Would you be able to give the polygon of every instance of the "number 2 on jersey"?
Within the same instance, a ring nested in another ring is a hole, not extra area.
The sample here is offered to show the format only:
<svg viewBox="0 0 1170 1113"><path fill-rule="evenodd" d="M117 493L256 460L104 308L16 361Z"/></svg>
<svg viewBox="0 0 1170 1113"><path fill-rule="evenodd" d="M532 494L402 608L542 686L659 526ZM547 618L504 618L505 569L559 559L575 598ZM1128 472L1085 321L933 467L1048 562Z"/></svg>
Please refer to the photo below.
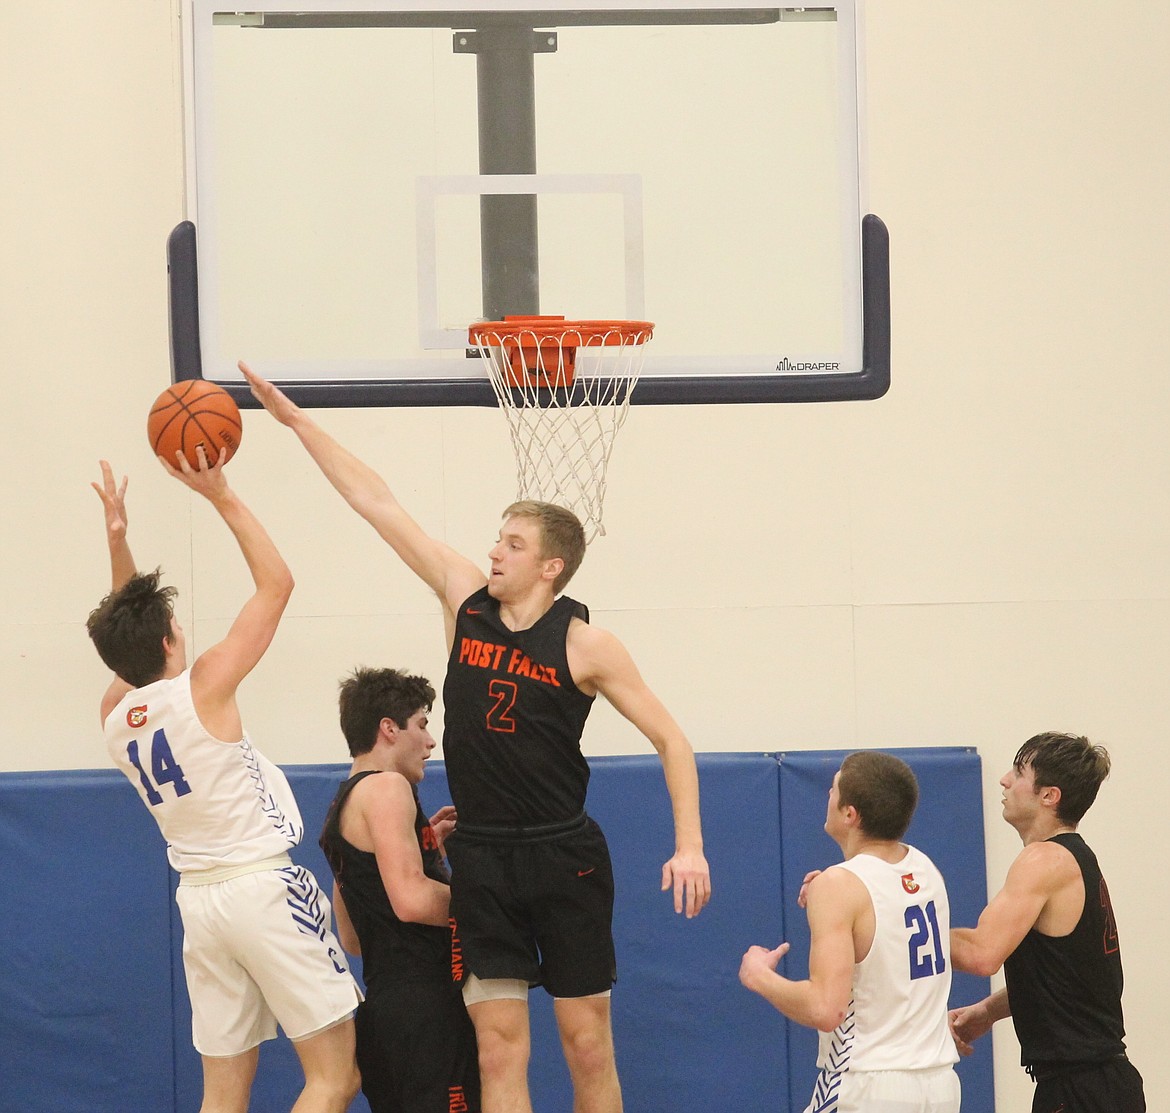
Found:
<svg viewBox="0 0 1170 1113"><path fill-rule="evenodd" d="M489 730L505 733L515 733L516 724L511 712L516 700L518 689L515 682L492 678L488 686L488 692L496 701L486 714L486 725Z"/></svg>
<svg viewBox="0 0 1170 1113"><path fill-rule="evenodd" d="M914 929L908 943L910 980L914 980L942 973L947 969L934 901L930 901L924 907L915 905L907 907L905 911L905 927Z"/></svg>
<svg viewBox="0 0 1170 1113"><path fill-rule="evenodd" d="M164 731L160 729L155 731L150 743L151 756L150 760L153 783L147 774L140 759L138 740L131 740L127 746L127 758L136 769L150 806L157 806L164 801L156 786L169 783L174 786L176 797L182 797L192 791L185 778L181 767L175 760Z"/></svg>

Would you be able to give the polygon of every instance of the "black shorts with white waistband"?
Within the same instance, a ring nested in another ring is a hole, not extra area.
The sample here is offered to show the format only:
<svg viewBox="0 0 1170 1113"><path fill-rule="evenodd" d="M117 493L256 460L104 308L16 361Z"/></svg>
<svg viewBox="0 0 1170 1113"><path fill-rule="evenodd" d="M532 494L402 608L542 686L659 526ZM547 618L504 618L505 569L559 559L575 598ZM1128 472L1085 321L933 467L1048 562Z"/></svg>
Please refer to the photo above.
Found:
<svg viewBox="0 0 1170 1113"><path fill-rule="evenodd" d="M584 813L565 823L526 828L480 828L461 825L444 841L452 871L451 911L459 926L465 969L480 979L508 978L543 986L553 997L574 998L608 992L617 977L612 931L614 884L608 846L599 826Z"/></svg>

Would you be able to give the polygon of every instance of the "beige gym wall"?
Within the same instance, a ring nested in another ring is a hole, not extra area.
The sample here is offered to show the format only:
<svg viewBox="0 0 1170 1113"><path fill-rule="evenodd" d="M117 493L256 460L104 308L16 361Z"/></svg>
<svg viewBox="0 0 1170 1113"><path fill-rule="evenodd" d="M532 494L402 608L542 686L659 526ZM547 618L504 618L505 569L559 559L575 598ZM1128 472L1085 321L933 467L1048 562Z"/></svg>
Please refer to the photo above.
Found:
<svg viewBox="0 0 1170 1113"><path fill-rule="evenodd" d="M1126 953L1129 1041L1153 1110L1170 1105L1170 1072L1158 1049L1165 980L1160 934L1170 900L1143 864L1155 807L1147 795L1170 781L1165 732L1170 719L1170 485L1169 266L1170 6L1154 0L1117 0L1105 7L1051 0L868 0L866 16L869 202L892 232L893 388L882 401L824 406L636 408L616 447L607 506L608 536L594 545L573 589L622 638L699 750L971 745L984 757L990 883L996 888L1019 845L999 817L997 780L1020 741L1042 729L1083 731L1112 748L1116 769L1082 828L1106 867ZM84 636L83 619L108 586L99 502L88 486L103 455L130 478L131 542L141 566L161 565L180 589L179 615L197 652L221 636L248 586L242 561L216 516L161 471L145 444L145 408L169 379L164 241L184 212L178 7L175 0L41 0L0 5L0 360L4 373L0 574L0 770L105 767L96 707L107 677ZM243 689L244 715L259 746L285 764L343 760L333 707L337 679L356 663L399 665L440 677L444 659L437 605L328 487L290 434L252 410L230 481L269 526L299 582L276 644ZM479 560L513 491L510 448L492 410L322 411L320 421L382 472L427 528ZM1031 1090L1009 1030L997 1034L998 1109L1025 1109ZM585 737L588 754L646 752L647 744L608 708L599 708Z"/></svg>

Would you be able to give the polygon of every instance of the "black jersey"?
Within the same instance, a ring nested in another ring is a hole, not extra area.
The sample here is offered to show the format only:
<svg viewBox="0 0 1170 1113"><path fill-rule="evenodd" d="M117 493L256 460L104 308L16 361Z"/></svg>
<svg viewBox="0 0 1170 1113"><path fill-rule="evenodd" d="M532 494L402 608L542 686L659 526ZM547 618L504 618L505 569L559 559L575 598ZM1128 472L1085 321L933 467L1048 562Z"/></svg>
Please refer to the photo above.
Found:
<svg viewBox="0 0 1170 1113"><path fill-rule="evenodd" d="M451 928L401 921L395 913L386 892L374 853L360 850L343 838L340 828L341 814L350 793L362 779L378 771L361 772L342 783L330 807L319 841L329 863L361 945L364 981L371 996L380 984L421 979L452 979ZM415 829L426 877L447 885L450 878L433 832L413 788L416 808Z"/></svg>
<svg viewBox="0 0 1170 1113"><path fill-rule="evenodd" d="M574 616L588 622L587 607L563 596L531 627L521 631L509 630L499 618L499 605L484 586L459 607L443 693L444 719L443 751L452 797L461 824L494 827L529 827L563 822L578 816L584 808L589 771L579 743L593 700L577 688L569 674L565 637Z"/></svg>
<svg viewBox="0 0 1170 1113"><path fill-rule="evenodd" d="M1053 937L1031 930L1005 962L1005 974L1013 1021L1021 1047L1022 1065L1104 1061L1122 1053L1125 1045L1121 1001L1123 978L1117 931L1108 891L1094 854L1078 833L1059 834L1049 839L1067 848L1076 858L1084 880L1085 894L1084 910L1075 928L1067 936Z"/></svg>

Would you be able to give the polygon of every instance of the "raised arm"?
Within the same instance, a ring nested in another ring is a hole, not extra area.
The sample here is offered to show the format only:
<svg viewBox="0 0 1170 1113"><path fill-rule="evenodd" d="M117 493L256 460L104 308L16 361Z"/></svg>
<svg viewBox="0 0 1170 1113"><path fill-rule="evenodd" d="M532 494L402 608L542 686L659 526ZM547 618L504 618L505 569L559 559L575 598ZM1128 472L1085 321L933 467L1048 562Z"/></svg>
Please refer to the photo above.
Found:
<svg viewBox="0 0 1170 1113"><path fill-rule="evenodd" d="M128 542L128 521L125 505L125 495L129 479L124 476L119 485L115 482L111 465L103 459L100 463L102 481L91 483L103 505L107 546L110 561L112 590L118 591L134 576L137 570ZM129 684L115 676L100 703L100 718L103 723L110 712L131 688Z"/></svg>
<svg viewBox="0 0 1170 1113"><path fill-rule="evenodd" d="M108 461L100 460L102 483L90 483L103 503L107 544L111 567L111 580L112 590L117 591L136 573L137 569L128 544L128 521L125 505L125 495L129 479L124 476L119 484L115 483L111 466Z"/></svg>
<svg viewBox="0 0 1170 1113"><path fill-rule="evenodd" d="M1080 882L1080 871L1072 855L1057 843L1037 842L1026 846L1010 867L1003 888L991 901L981 914L975 928L950 928L950 942L953 967L961 971L986 976L996 973L1026 935L1040 920L1051 899L1062 887Z"/></svg>
<svg viewBox="0 0 1170 1113"><path fill-rule="evenodd" d="M473 563L442 542L429 536L404 509L381 476L342 446L274 385L252 371L245 362L240 362L239 367L249 384L253 394L276 419L295 433L327 479L351 507L372 526L414 573L420 577L437 595L449 614L453 616L461 602L487 582L485 574Z"/></svg>
<svg viewBox="0 0 1170 1113"><path fill-rule="evenodd" d="M612 633L576 620L571 624L567 646L573 681L587 693L600 692L616 709L645 735L660 756L672 805L675 833L675 852L662 869L662 891L673 888L675 913L686 912L688 919L698 914L708 902L711 892L709 868L703 852L697 769L693 750L678 724L644 681L627 650Z"/></svg>
<svg viewBox="0 0 1170 1113"><path fill-rule="evenodd" d="M179 468L159 457L168 473L208 500L234 535L254 583L254 592L244 604L224 639L201 654L191 669L193 699L201 721L213 735L226 741L238 741L242 732L235 696L239 683L255 667L271 643L295 585L290 570L263 525L231 489L223 473L224 450L215 465L209 465L200 446L201 468L193 469L181 452L176 454Z"/></svg>
<svg viewBox="0 0 1170 1113"><path fill-rule="evenodd" d="M802 981L791 980L776 972L776 966L790 946L785 942L772 951L755 945L743 955L739 977L744 986L761 996L787 1017L803 1025L823 1031L832 1031L845 1017L850 999L855 958L854 928L864 899L868 899L863 886L856 877L844 870L830 870L818 875L807 887L807 911L810 930L809 977Z"/></svg>

